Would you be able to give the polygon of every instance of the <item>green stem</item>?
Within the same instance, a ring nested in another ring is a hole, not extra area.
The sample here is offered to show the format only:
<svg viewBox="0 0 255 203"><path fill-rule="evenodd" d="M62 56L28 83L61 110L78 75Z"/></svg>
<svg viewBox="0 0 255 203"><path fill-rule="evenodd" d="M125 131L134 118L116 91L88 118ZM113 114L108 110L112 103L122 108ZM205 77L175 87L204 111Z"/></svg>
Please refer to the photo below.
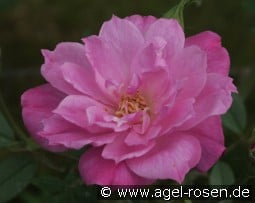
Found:
<svg viewBox="0 0 255 203"><path fill-rule="evenodd" d="M5 117L12 128L17 136L22 140L25 141L26 145L27 146L29 150L33 150L38 148L38 145L25 134L17 124L13 118L5 103L3 98L0 92L0 112L2 112Z"/></svg>
<svg viewBox="0 0 255 203"><path fill-rule="evenodd" d="M43 151L37 150L39 151L34 151L33 154L36 158L36 160L37 160L43 164L43 165L48 167L48 168L52 169L61 173L65 172L65 167L63 166L57 166L59 165L54 162L56 161L51 160L51 158L47 156L47 154ZM50 155L51 157L51 154Z"/></svg>
<svg viewBox="0 0 255 203"><path fill-rule="evenodd" d="M190 4L195 3L199 4L201 3L200 1L202 0L180 0L180 2L169 10L163 15L163 17L168 18L173 18L177 19L180 24L184 30L184 19L183 14L185 6Z"/></svg>

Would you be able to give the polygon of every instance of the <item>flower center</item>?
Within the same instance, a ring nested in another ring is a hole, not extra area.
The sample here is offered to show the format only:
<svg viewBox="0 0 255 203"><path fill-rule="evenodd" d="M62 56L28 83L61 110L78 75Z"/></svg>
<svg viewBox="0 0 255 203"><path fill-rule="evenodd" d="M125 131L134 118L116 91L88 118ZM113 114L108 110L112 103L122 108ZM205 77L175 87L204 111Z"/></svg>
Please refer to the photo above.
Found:
<svg viewBox="0 0 255 203"><path fill-rule="evenodd" d="M145 109L147 106L147 104L144 98L140 93L138 90L134 95L122 95L121 98L120 102L118 106L118 108L115 113L115 116L120 117L122 117L127 114L131 114Z"/></svg>

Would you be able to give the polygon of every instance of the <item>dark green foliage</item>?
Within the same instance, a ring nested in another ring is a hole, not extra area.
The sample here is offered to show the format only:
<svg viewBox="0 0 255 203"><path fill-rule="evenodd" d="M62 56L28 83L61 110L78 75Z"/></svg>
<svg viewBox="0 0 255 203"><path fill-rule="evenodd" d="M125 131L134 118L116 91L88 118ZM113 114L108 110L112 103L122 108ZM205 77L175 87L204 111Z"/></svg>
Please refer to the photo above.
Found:
<svg viewBox="0 0 255 203"><path fill-rule="evenodd" d="M36 165L32 157L28 155L17 155L15 154L10 157L3 158L0 162L0 172L1 170L0 177L0 203L5 202L11 199L21 192L31 181L33 177L35 174Z"/></svg>

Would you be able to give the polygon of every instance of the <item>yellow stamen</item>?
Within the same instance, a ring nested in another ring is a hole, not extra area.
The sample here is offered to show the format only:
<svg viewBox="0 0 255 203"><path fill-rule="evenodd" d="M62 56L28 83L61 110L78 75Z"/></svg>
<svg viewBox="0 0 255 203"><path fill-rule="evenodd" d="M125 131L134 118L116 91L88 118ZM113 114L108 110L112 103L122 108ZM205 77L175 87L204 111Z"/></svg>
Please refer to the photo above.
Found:
<svg viewBox="0 0 255 203"><path fill-rule="evenodd" d="M122 117L127 114L131 114L145 109L147 106L147 104L144 98L140 93L138 90L134 95L123 95L120 100L120 102L118 108L115 113L115 116L120 117Z"/></svg>

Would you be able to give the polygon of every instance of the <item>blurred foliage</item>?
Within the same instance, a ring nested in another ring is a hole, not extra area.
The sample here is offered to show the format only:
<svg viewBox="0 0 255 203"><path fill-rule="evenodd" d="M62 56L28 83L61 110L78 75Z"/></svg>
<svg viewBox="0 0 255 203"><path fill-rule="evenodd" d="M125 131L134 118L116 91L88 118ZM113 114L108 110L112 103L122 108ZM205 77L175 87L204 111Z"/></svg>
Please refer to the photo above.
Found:
<svg viewBox="0 0 255 203"><path fill-rule="evenodd" d="M102 23L110 18L114 14L123 17L134 14L151 15L161 17L170 8L176 4L177 0L167 0L163 1L153 0L149 1L145 0L110 0L71 0L0 0L0 47L1 65L0 78L1 102L5 102L9 110L8 114L14 117L15 121L8 117L3 117L4 110L0 108L0 203L8 201L18 203L34 203L91 202L96 201L95 188L84 186L80 179L77 169L77 163L80 152L53 154L42 150L28 140L24 139L24 130L20 113L20 95L27 89L44 82L40 74L40 65L44 62L39 49L53 49L58 42L65 41L78 41L85 36L98 33ZM234 95L234 102L228 113L223 116L224 131L227 148L223 157L208 173L203 174L192 171L185 179L185 184L248 184L255 185L255 160L254 152L251 148L255 142L253 133L255 125L255 56L255 0L201 0L201 4L192 4L184 11L185 31L187 36L206 30L213 30L222 36L223 44L229 52L231 57L231 74L239 91L239 95ZM13 129L14 124L20 127ZM233 201L220 201L225 202L235 202ZM11 146L15 146L12 150Z"/></svg>
<svg viewBox="0 0 255 203"><path fill-rule="evenodd" d="M199 5L201 4L201 0L181 0L178 4L174 6L162 16L165 18L172 18L177 19L179 23L183 28L185 27L184 24L184 17L183 15L185 6L186 6L192 3L197 3L195 4Z"/></svg>
<svg viewBox="0 0 255 203"><path fill-rule="evenodd" d="M231 185L235 183L235 178L232 170L230 166L227 164L223 162L219 161L213 168L210 175L209 179L209 183L212 185Z"/></svg>
<svg viewBox="0 0 255 203"><path fill-rule="evenodd" d="M14 154L10 157L8 157L4 159L4 160L0 162L0 172L1 170L0 177L0 202L5 202L11 199L16 195L22 191L31 181L35 174L36 165L34 159L33 161L33 157L29 154L25 156L20 154Z"/></svg>
<svg viewBox="0 0 255 203"><path fill-rule="evenodd" d="M0 111L0 122L1 126L0 131L0 148L3 147L11 146L14 141L14 134L11 128L5 118Z"/></svg>
<svg viewBox="0 0 255 203"><path fill-rule="evenodd" d="M223 125L224 125L235 133L237 134L241 134L245 130L247 119L245 106L243 100L241 96L234 94L233 97L233 102L231 107L226 114L222 116Z"/></svg>

